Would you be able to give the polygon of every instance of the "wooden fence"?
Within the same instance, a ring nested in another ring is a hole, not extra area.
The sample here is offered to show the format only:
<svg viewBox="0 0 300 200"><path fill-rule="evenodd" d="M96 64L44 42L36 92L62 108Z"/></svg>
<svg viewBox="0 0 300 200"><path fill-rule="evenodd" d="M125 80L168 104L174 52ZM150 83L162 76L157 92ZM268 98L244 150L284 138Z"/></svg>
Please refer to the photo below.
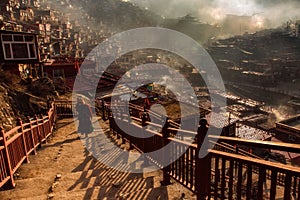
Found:
<svg viewBox="0 0 300 200"><path fill-rule="evenodd" d="M147 159L163 169L164 179L162 184L170 184L170 177L197 194L197 199L251 199L269 199L274 200L280 198L287 200L294 199L300 199L300 168L275 162L267 161L257 156L242 150L239 153L232 147L240 145L250 148L259 148L265 150L277 150L289 152L300 153L300 145L284 143L245 140L236 138L224 137L208 136L211 143L216 143L215 148L208 148L207 153L208 155L204 158L199 158L199 151L207 131L206 125L201 126L198 133L174 128L174 123L169 120L164 126L160 132L153 131L152 127L159 126L152 122L148 123L148 128L141 126L142 122L138 117L141 113L143 109L130 105L131 116L129 117L123 114L112 116L111 112L107 104L102 104L107 106L103 107L103 113L109 120L111 130L120 138L129 143L131 148L135 148L142 153L153 152L159 149L164 149L163 155L158 157L153 154L147 154ZM197 135L198 141L192 144L181 139L188 135ZM145 139L133 136L132 133L137 134L150 134L153 136ZM162 165L168 158L171 164L167 166ZM181 137L174 137L174 131L178 132ZM168 148L163 148L168 144L172 144ZM177 160L177 154L181 156Z"/></svg>
<svg viewBox="0 0 300 200"><path fill-rule="evenodd" d="M72 117L77 115L76 110L77 109L72 109L76 107L76 102L72 101L62 100L56 100L55 103L56 113L58 118L72 118Z"/></svg>
<svg viewBox="0 0 300 200"><path fill-rule="evenodd" d="M204 122L199 129L198 133L185 130L181 130L179 125L167 119L161 131L155 130L159 125L151 122L147 128L142 126L143 122L139 119L142 110L139 106L130 106L130 118L122 114L112 117L110 107L110 105L100 101L100 107L103 119L109 120L111 130L120 138L129 143L131 148L134 148L143 153L152 152L159 149L164 149L162 155L158 156L154 154L147 154L146 162L151 161L163 169L163 184L169 184L171 177L184 186L197 194L197 199L208 199L212 198L217 199L269 199L274 200L280 198L287 200L294 199L300 199L300 168L288 165L267 161L259 157L240 150L238 154L232 149L234 145L246 146L250 148L258 148L272 150L279 150L289 152L300 153L300 146L295 144L280 143L257 141L252 141L235 138L224 137L208 136L211 143L217 143L215 148L208 148L207 153L208 155L204 158L199 158L199 152L203 139L207 132L207 127ZM18 126L5 134L2 128L0 135L0 163L0 186L3 186L7 181L14 187L13 174L23 161L28 161L28 156L31 152L36 153L36 149L51 133L57 115L61 117L67 117L73 115L72 108L74 102L57 102L56 106L52 105L47 117L36 118L25 123L19 122ZM197 140L192 144L183 140L183 138L191 135L197 136ZM142 134L152 134L151 138L144 138L136 137L127 133ZM164 166L167 159L171 164ZM158 120L162 120L159 115L155 115ZM176 137L175 132L179 133L180 137ZM177 155L180 155L177 160Z"/></svg>
<svg viewBox="0 0 300 200"><path fill-rule="evenodd" d="M11 187L15 186L14 178L13 176L16 171L21 165L24 161L29 162L28 156L32 153L36 154L36 150L42 143L46 141L48 137L52 134L55 122L57 117L56 112L56 107L53 102L46 116L36 116L33 118L29 118L23 123L20 118L17 121L17 126L9 131L5 133L2 127L0 127L0 188L7 183Z"/></svg>

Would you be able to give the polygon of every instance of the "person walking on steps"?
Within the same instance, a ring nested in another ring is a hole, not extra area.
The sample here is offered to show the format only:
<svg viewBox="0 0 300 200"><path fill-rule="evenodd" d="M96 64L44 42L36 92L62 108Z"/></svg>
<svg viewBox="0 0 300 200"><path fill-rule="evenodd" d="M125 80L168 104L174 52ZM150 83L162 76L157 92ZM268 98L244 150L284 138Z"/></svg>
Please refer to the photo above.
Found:
<svg viewBox="0 0 300 200"><path fill-rule="evenodd" d="M90 106L87 104L86 104L82 98L78 98L77 100L76 109L78 113L78 118L79 122L78 129L78 133L85 134L86 138L88 136L86 135L92 132L93 132L92 119L92 112Z"/></svg>

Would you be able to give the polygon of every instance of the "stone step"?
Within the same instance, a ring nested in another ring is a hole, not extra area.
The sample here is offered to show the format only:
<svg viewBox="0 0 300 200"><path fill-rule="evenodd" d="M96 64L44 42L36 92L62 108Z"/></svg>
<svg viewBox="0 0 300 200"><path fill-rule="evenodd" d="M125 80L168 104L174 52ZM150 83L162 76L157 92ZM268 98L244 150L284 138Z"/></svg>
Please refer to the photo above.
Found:
<svg viewBox="0 0 300 200"><path fill-rule="evenodd" d="M123 173L115 174L112 169L112 173L109 173L106 175L93 176L93 173L89 171L89 172L84 174L85 177L79 177L80 179L73 179L78 177L78 173L73 173L74 177L69 175L64 178L64 176L59 180L57 185L54 189L52 194L54 199L113 199L122 199L124 194L130 193L141 190L151 189L155 187L160 187L159 180L160 182L160 171L146 174L133 174ZM150 176L158 174L158 176ZM80 182L77 181L80 180Z"/></svg>
<svg viewBox="0 0 300 200"><path fill-rule="evenodd" d="M95 199L104 200L110 200L114 199L119 200L155 200L159 199L163 200L168 199L168 191L167 187L153 188L137 190L129 193L123 193L119 191L117 187L111 186L106 186L100 187L99 186L95 187L89 188L85 190L70 191L50 194L49 196L53 196L53 200L65 200L74 199L78 200L82 199L83 200L88 199L97 200Z"/></svg>
<svg viewBox="0 0 300 200"><path fill-rule="evenodd" d="M174 181L173 183L167 186L162 186L150 188L147 188L133 191L124 193L120 193L119 198L121 200L143 200L141 199L148 200L161 200L170 199L170 196L172 196L172 200L195 200L198 198L193 193L185 188L184 188L179 185Z"/></svg>
<svg viewBox="0 0 300 200"><path fill-rule="evenodd" d="M161 175L161 171L156 171L143 174L133 174L116 171L118 170L110 169L105 167L101 168L98 166L100 168L91 169L84 171L78 171L67 173L60 173L61 177L58 179L55 178L57 174L44 174L44 176L41 176L30 178L15 179L16 185L14 189L1 192L1 199L19 199L32 197L37 196L41 196L46 197L50 190L51 186L53 186L53 192L74 192L84 190L92 190L92 188L102 187L103 188L112 188L120 192L117 193L126 193L147 188L158 187L160 186ZM34 192L29 188L35 188ZM79 192L80 194L83 192Z"/></svg>
<svg viewBox="0 0 300 200"><path fill-rule="evenodd" d="M112 199L121 200L155 200L159 199L162 200L167 199L171 193L173 197L176 197L172 200L181 200L183 199L196 200L196 196L189 191L180 187L176 184L172 184L168 186L159 186L154 182L153 187L149 187L152 185L151 177L148 177L148 180L143 178L130 179L122 184L114 184L103 186L95 186L89 187L73 190L62 190L56 191L63 182L59 181L56 188L54 188L53 192L41 194L39 193L22 195L7 196L2 200L14 199L29 200L44 200L42 199L65 200L73 199L80 200L91 199L108 200ZM183 193L185 194L185 198L181 198ZM147 188L147 182L151 182L150 183Z"/></svg>
<svg viewBox="0 0 300 200"><path fill-rule="evenodd" d="M106 171L103 171L97 176L91 172L79 174L78 173L65 176L66 175L62 174L62 178L56 182L58 182L54 190L54 191L74 191L91 188L99 186L100 187L106 186L107 187L117 187L121 191L128 191L145 188L150 188L158 185L153 184L159 178L155 177L143 177L143 175L139 175L124 173L118 173Z"/></svg>
<svg viewBox="0 0 300 200"><path fill-rule="evenodd" d="M153 200L162 199L160 200L168 199L168 192L167 187L161 187L157 188L152 188L139 190L128 193L122 193L119 195L119 199L122 200L143 200L141 199Z"/></svg>

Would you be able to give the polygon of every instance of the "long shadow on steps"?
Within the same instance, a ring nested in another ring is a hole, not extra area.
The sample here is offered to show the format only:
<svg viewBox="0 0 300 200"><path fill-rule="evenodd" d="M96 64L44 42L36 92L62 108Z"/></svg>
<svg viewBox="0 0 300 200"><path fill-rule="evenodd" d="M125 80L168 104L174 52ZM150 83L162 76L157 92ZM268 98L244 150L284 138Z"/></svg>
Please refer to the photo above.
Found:
<svg viewBox="0 0 300 200"><path fill-rule="evenodd" d="M67 191L71 192L79 189L85 191L84 199L104 199L105 197L108 199L152 199L156 199L159 197L163 197L163 199L167 199L167 189L164 187L156 188L154 183L156 174L134 174L127 172L118 171L117 169L110 168L105 165L101 163L96 159L86 150L85 153L85 160L72 170L72 173L80 173L80 175L74 183L68 187Z"/></svg>
<svg viewBox="0 0 300 200"><path fill-rule="evenodd" d="M167 187L160 187L160 179L161 171L157 171L149 173L128 173L128 166L123 166L121 160L125 161L129 158L120 156L118 151L113 151L108 143L119 146L121 150L124 149L124 145L117 141L115 137L112 137L111 133L108 127L104 130L104 134L96 129L94 131L95 133L89 135L88 138L81 137L83 144L87 147L98 150L101 154L96 154L97 160L85 147L84 160L72 170L72 173L77 174L77 175L67 181L65 187L65 191L77 193L79 190L84 193L83 199L136 199L140 200L147 199L168 199ZM117 167L111 168L101 162L104 160Z"/></svg>

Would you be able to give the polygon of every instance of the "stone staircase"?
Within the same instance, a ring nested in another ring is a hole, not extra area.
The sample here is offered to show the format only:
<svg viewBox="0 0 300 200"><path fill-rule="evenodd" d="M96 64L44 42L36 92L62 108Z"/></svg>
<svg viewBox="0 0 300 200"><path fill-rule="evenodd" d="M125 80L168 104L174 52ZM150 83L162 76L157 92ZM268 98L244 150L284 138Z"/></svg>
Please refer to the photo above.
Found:
<svg viewBox="0 0 300 200"><path fill-rule="evenodd" d="M196 199L196 196L180 185L175 182L168 186L161 186L160 182L162 179L162 172L158 170L141 174L132 174L128 172L121 172L115 169L110 168L101 163L90 154L85 148L76 131L76 126L73 122L73 119L67 119L57 122L57 130L52 138L38 150L38 154L30 156L30 163L22 165L16 175L16 187L13 189L0 191L0 200L11 199L35 199L39 200L48 199L98 199L109 200L118 199L122 200L127 199L131 200L152 199L181 199L183 192L185 195L185 199ZM103 127L106 127L108 131L108 125L101 121ZM125 144L122 148L126 148Z"/></svg>

